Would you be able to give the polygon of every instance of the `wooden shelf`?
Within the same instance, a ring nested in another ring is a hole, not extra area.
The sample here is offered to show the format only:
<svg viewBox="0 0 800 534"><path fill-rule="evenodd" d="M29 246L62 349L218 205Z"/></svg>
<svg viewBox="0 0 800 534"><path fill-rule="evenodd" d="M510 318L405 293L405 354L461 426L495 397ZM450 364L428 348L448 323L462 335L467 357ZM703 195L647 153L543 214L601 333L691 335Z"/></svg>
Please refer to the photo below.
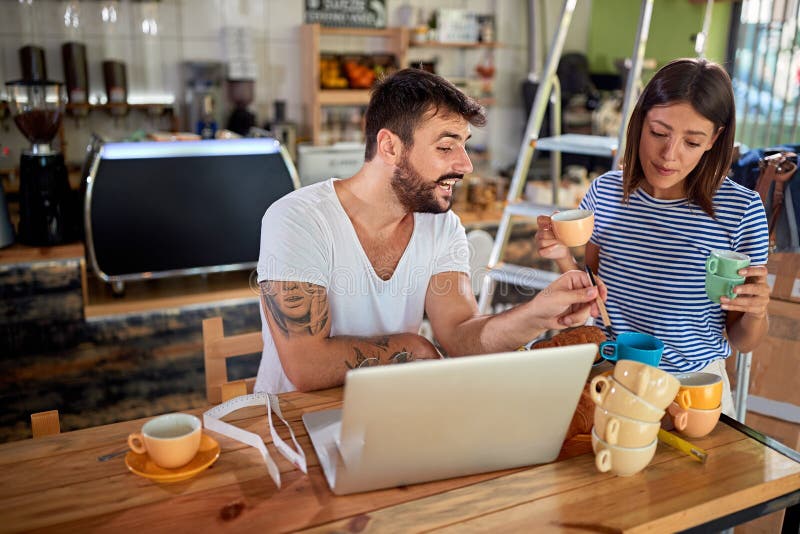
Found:
<svg viewBox="0 0 800 534"><path fill-rule="evenodd" d="M216 303L248 302L259 303L259 294L250 287L250 274L247 270L221 273L210 273L206 275L145 280L126 283L124 295L114 296L109 285L96 278L92 272L87 272L83 282L85 287L84 300L84 314L87 319L134 313L138 314L179 308L209 305Z"/></svg>
<svg viewBox="0 0 800 534"><path fill-rule="evenodd" d="M107 111L112 110L126 109L146 110L144 111L159 110L162 112L167 112L172 113L174 106L173 104L143 103L132 104L128 103L107 103L105 104L67 104L65 109L69 112L79 110L86 110L90 111L95 110L103 110Z"/></svg>
<svg viewBox="0 0 800 534"><path fill-rule="evenodd" d="M476 210L472 209L468 206L461 205L453 207L453 211L459 218L467 231L475 229L498 226L503 214L504 202L494 202L483 210Z"/></svg>
<svg viewBox="0 0 800 534"><path fill-rule="evenodd" d="M487 43L479 42L443 42L437 41L413 42L408 43L410 47L421 48L447 48L466 49L495 48L501 45L496 42L491 42Z"/></svg>
<svg viewBox="0 0 800 534"><path fill-rule="evenodd" d="M350 37L354 36L359 37L377 37L388 38L395 36L397 29L395 28L359 28L337 27L331 27L319 26L319 33L322 35L331 35L346 36Z"/></svg>
<svg viewBox="0 0 800 534"><path fill-rule="evenodd" d="M300 30L302 47L303 101L306 111L304 122L308 129L310 139L314 145L319 145L322 126L322 108L326 106L361 106L369 104L370 90L354 89L320 89L320 68L321 38L350 37L379 38L382 42L377 44L370 43L370 52L382 52L394 55L400 68L407 66L408 29L403 27L386 28L382 29L323 27L318 24L303 24Z"/></svg>
<svg viewBox="0 0 800 534"><path fill-rule="evenodd" d="M320 105L340 105L344 106L349 105L367 105L370 97L370 90L346 89L339 90L327 89L319 90L318 97L318 101Z"/></svg>
<svg viewBox="0 0 800 534"><path fill-rule="evenodd" d="M0 250L0 264L30 263L40 261L54 261L72 259L80 259L84 257L84 246L82 242L77 242L68 244L45 247L41 247L29 246L16 243L6 248Z"/></svg>

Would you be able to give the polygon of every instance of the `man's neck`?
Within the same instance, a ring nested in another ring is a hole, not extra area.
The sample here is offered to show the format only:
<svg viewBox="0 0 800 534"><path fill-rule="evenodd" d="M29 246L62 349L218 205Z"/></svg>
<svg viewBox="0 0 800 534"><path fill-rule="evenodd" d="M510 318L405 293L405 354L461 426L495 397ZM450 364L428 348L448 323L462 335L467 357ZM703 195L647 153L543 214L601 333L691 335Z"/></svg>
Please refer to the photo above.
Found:
<svg viewBox="0 0 800 534"><path fill-rule="evenodd" d="M400 204L391 188L389 180L381 176L376 175L369 169L363 168L351 178L334 182L336 192L341 204L352 221L361 227L367 229L372 233L381 233L390 231L402 222L410 213Z"/></svg>

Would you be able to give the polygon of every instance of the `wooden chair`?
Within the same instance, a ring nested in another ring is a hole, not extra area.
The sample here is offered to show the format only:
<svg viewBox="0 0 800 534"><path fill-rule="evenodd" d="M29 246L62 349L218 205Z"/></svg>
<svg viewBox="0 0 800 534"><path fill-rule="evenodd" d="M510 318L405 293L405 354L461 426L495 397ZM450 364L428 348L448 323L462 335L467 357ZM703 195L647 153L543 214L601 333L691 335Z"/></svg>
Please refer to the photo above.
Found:
<svg viewBox="0 0 800 534"><path fill-rule="evenodd" d="M263 341L261 331L229 336L224 336L223 321L220 316L202 320L206 389L206 394L208 402L216 404L253 391L255 377L234 381L228 381L226 362L228 358L258 353L263 350Z"/></svg>
<svg viewBox="0 0 800 534"><path fill-rule="evenodd" d="M56 434L60 434L60 423L58 410L49 410L51 411L40 412L31 414L31 422L32 436L34 439Z"/></svg>

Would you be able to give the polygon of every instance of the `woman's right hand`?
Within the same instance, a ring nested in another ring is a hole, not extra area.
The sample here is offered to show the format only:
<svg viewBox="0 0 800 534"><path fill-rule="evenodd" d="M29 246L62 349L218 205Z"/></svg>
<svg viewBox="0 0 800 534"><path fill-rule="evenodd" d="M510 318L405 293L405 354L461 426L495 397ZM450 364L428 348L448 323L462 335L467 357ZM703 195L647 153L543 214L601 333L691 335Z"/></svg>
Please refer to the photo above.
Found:
<svg viewBox="0 0 800 534"><path fill-rule="evenodd" d="M558 261L571 258L571 253L568 247L558 240L553 231L551 217L542 215L537 217L537 222L538 230L535 236L535 245L539 255L544 258Z"/></svg>

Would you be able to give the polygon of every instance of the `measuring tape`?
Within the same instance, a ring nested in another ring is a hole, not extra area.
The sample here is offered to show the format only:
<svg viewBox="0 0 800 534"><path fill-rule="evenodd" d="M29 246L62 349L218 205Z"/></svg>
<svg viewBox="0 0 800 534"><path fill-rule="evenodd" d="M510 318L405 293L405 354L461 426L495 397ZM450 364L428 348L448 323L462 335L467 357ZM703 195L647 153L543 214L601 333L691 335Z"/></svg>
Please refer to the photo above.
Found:
<svg viewBox="0 0 800 534"><path fill-rule="evenodd" d="M263 392L236 397L204 412L203 417L203 423L206 428L258 449L261 454L270 475L277 487L281 487L280 471L269 453L263 440L258 434L244 430L220 419L242 408L265 405L267 409L267 419L270 433L274 445L283 456L304 473L308 473L305 454L298 442L291 427L285 420L281 411L278 397L274 394ZM272 415L273 411L287 428L295 448L290 447L277 433L274 429Z"/></svg>

